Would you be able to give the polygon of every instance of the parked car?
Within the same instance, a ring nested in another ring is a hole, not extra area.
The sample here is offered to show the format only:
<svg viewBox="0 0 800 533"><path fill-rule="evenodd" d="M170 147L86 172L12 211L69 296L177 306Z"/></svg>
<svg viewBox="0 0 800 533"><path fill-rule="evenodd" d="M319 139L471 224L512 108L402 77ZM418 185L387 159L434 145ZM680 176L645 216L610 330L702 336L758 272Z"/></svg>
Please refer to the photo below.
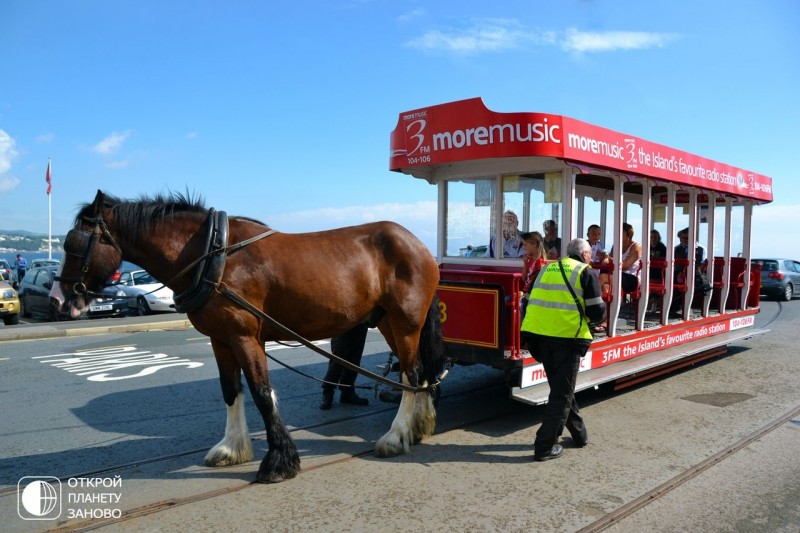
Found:
<svg viewBox="0 0 800 533"><path fill-rule="evenodd" d="M129 307L141 316L156 312L176 312L173 296L173 291L156 280L146 270L134 270L121 273L114 287L120 290L128 296Z"/></svg>
<svg viewBox="0 0 800 533"><path fill-rule="evenodd" d="M43 266L56 266L60 265L60 261L55 259L33 259L30 268L37 268Z"/></svg>
<svg viewBox="0 0 800 533"><path fill-rule="evenodd" d="M760 294L772 297L784 301L789 301L794 296L800 295L800 262L788 259L753 259L753 263L761 265L761 287Z"/></svg>
<svg viewBox="0 0 800 533"><path fill-rule="evenodd" d="M16 285L16 271L10 263L6 260L0 258L0 281L6 281L13 286Z"/></svg>
<svg viewBox="0 0 800 533"><path fill-rule="evenodd" d="M62 301L50 295L55 275L60 267L56 265L51 265L28 270L19 287L20 312L26 319L34 314L46 316L49 320L54 321L68 319L69 315L61 311ZM104 289L101 296L94 299L90 302L86 317L92 318L126 316L128 310L127 299L124 293L111 286Z"/></svg>
<svg viewBox="0 0 800 533"><path fill-rule="evenodd" d="M16 325L19 321L19 317L20 305L17 292L7 281L0 281L0 315L1 316L5 325Z"/></svg>

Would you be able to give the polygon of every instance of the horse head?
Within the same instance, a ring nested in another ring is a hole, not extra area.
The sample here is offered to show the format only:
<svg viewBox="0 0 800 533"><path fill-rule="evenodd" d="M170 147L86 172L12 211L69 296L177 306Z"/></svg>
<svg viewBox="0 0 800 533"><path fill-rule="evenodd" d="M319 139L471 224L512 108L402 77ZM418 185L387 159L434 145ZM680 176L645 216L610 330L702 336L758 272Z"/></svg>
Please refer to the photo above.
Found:
<svg viewBox="0 0 800 533"><path fill-rule="evenodd" d="M95 200L90 204L83 206L76 218L75 226L67 233L63 247L65 253L60 273L56 279L65 298L63 306L75 318L86 311L90 300L104 287L107 281L122 262L122 250L113 234L113 211L107 204L103 192L98 190Z"/></svg>

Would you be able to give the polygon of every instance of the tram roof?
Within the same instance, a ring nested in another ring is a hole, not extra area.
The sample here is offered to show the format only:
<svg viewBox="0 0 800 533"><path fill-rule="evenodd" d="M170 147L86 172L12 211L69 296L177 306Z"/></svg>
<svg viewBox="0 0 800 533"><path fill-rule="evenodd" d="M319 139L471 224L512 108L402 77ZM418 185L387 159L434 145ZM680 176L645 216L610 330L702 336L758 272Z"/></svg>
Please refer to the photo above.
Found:
<svg viewBox="0 0 800 533"><path fill-rule="evenodd" d="M637 175L687 185L766 202L773 201L772 179L766 176L561 115L528 112L502 113L489 110L480 97L400 112L397 125L390 136L390 169L429 180L435 169L442 165L499 158L538 157L555 158L580 168L585 172L594 168L614 171L628 175Z"/></svg>

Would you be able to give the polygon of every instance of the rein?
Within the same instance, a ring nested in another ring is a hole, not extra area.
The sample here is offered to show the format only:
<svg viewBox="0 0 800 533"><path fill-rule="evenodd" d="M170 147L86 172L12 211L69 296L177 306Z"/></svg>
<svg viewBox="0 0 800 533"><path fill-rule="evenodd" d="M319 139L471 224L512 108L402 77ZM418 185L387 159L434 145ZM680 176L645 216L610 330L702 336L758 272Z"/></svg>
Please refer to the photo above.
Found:
<svg viewBox="0 0 800 533"><path fill-rule="evenodd" d="M219 294L225 295L234 302L257 317L267 322L281 333L292 338L307 348L327 358L348 369L358 373L373 380L404 391L416 393L427 392L435 395L437 389L447 373L446 369L437 377L435 382L425 387L415 387L391 380L379 374L372 372L350 362L320 348L307 339L280 323L239 295L232 291L223 283L215 283L214 289ZM285 366L282 362L271 357L274 360Z"/></svg>
<svg viewBox="0 0 800 533"><path fill-rule="evenodd" d="M340 365L378 382L403 391L417 393L426 392L436 396L441 382L448 373L447 367L435 378L435 382L425 387L416 387L391 380L382 375L367 370L320 348L294 331L285 326L239 295L230 290L225 283L220 281L227 254L232 253L277 232L272 229L232 245L227 245L227 215L212 208L209 212L209 232L206 240L207 252L184 267L164 285L168 285L199 265L198 270L190 287L181 294L175 296L176 308L180 297L185 298L181 312L191 312L198 309L206 303L211 291L224 295L235 303L260 319L264 320L281 333L292 338L307 348ZM104 238L122 255L122 251L108 230L101 214L96 217L84 219L95 224L94 230L90 232L74 229L68 232L64 247L66 253L82 258L83 263L81 278L65 278L57 275L56 280L74 283L73 290L76 294L92 297L100 294L88 290L84 282L85 276L89 269L92 253L97 242ZM287 368L292 368L269 355L265 355ZM81 245L89 234L87 246Z"/></svg>

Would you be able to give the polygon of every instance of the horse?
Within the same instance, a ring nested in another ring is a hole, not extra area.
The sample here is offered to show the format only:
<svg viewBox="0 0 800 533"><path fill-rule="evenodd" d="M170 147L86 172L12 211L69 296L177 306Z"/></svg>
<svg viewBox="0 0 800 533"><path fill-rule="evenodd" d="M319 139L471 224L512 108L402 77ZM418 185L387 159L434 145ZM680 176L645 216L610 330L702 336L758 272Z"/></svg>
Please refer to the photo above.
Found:
<svg viewBox="0 0 800 533"><path fill-rule="evenodd" d="M231 217L203 205L203 199L173 192L126 201L99 190L93 202L81 205L63 246L65 253L58 281L65 298L63 308L75 317L85 312L93 297L125 259L143 268L174 291L178 311L184 311L196 330L209 337L218 367L223 400L228 408L224 436L205 456L207 466L227 466L249 462L254 456L245 418L242 372L265 426L268 448L257 472L257 482L276 483L295 477L300 469L299 453L279 414L265 355L265 342L291 340L285 328L311 341L338 336L365 322L378 328L399 360L402 399L389 431L376 442L375 455L384 458L410 452L410 445L433 433L437 417L430 388L445 366L438 301L439 268L433 256L417 238L401 225L385 221L310 233L282 233L248 217Z"/></svg>

